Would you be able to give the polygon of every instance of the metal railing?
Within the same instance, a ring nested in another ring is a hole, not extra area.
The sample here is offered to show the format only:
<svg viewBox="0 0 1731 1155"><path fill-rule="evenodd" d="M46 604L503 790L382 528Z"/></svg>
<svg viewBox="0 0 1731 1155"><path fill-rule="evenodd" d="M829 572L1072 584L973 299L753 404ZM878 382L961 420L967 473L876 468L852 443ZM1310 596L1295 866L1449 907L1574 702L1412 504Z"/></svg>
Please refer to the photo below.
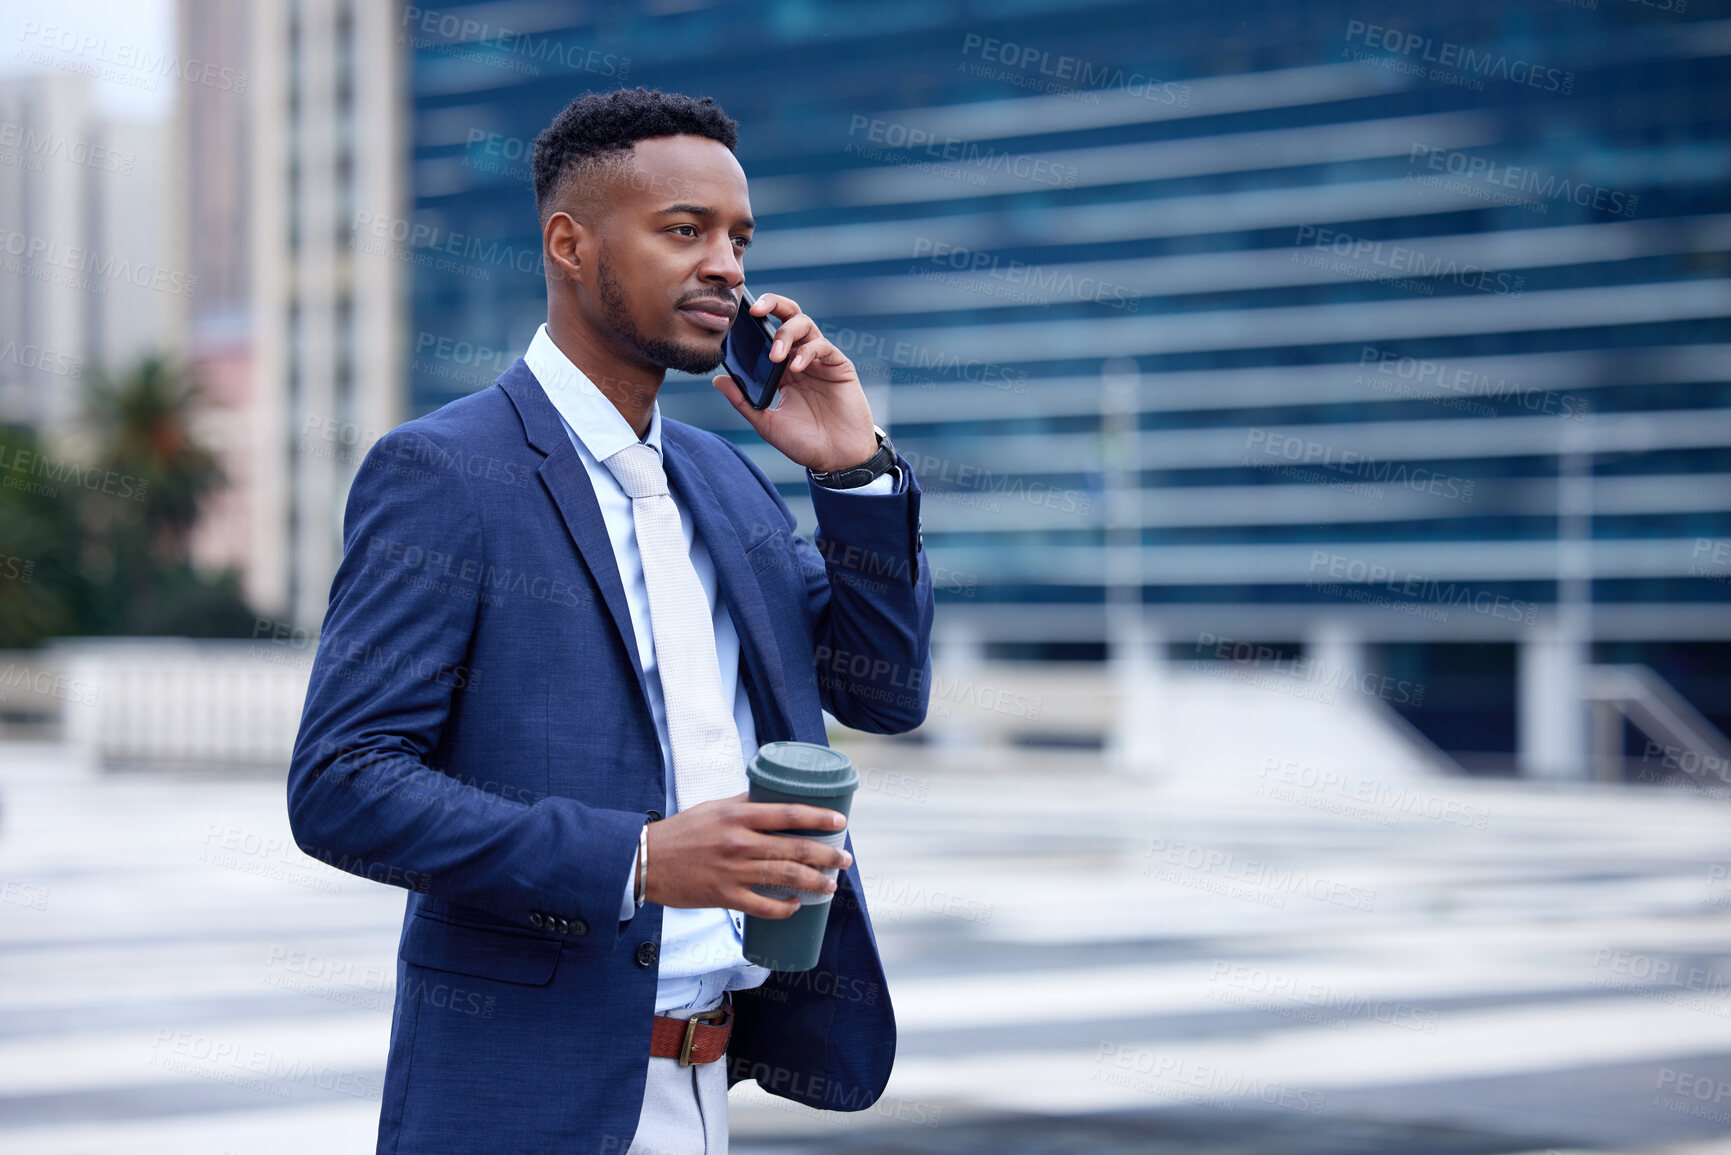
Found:
<svg viewBox="0 0 1731 1155"><path fill-rule="evenodd" d="M1731 740L1653 669L1643 665L1595 665L1588 668L1585 693L1592 707L1592 753L1594 778L1605 781L1621 781L1626 776L1622 726L1624 719L1663 747L1676 751L1678 756L1667 760L1683 768L1692 760L1698 769L1718 768L1722 777L1731 765Z"/></svg>
<svg viewBox="0 0 1731 1155"><path fill-rule="evenodd" d="M54 663L67 690L61 709L63 738L103 766L151 766L287 769L310 676L313 651L263 642L154 638L133 640L105 639L64 643L50 648L44 661Z"/></svg>

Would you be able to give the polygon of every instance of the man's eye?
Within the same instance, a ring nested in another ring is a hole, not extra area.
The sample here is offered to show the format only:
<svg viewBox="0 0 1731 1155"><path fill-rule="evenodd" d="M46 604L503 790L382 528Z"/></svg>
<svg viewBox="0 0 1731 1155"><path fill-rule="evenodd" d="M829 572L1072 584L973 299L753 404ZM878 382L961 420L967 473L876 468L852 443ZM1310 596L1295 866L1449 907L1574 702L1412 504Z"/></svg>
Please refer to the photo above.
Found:
<svg viewBox="0 0 1731 1155"><path fill-rule="evenodd" d="M752 238L747 236L736 236L732 239L743 248L749 248L752 243Z"/></svg>

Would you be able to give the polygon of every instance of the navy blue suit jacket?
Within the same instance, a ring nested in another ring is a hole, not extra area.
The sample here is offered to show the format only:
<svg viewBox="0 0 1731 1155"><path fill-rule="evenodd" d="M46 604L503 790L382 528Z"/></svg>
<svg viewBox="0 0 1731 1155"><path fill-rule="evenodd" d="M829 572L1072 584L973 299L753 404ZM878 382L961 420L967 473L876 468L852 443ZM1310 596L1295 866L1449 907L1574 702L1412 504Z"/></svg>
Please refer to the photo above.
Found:
<svg viewBox="0 0 1731 1155"><path fill-rule="evenodd" d="M288 779L293 835L305 851L344 870L408 889L380 1126L380 1152L625 1152L636 1129L646 1074L663 908L647 902L628 923L617 916L642 825L665 807L663 766L615 557L586 471L547 395L521 359L492 387L393 430L368 452L347 501L343 559L334 582ZM932 587L919 536L919 489L873 497L814 490L818 546L793 535L795 521L766 477L722 437L664 419L666 470L714 561L720 591L741 639L741 666L760 740L826 741L822 709L858 730L900 733L923 721L928 697ZM880 1097L894 1060L895 1024L856 864L841 873L817 967L739 994L727 1075L813 1107L860 1111Z"/></svg>

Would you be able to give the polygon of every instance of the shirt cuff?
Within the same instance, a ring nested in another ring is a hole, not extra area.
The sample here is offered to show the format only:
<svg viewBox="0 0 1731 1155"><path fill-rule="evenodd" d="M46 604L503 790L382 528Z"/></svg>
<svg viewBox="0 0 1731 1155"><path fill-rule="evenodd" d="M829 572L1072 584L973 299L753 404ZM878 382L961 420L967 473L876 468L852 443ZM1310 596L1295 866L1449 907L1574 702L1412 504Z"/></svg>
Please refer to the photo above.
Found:
<svg viewBox="0 0 1731 1155"><path fill-rule="evenodd" d="M634 852L632 869L628 873L625 885L619 921L628 922L634 918L637 908L635 901L636 857Z"/></svg>
<svg viewBox="0 0 1731 1155"><path fill-rule="evenodd" d="M893 467L888 471L864 485L841 489L829 488L828 492L863 495L888 495L900 492L901 471L899 467Z"/></svg>

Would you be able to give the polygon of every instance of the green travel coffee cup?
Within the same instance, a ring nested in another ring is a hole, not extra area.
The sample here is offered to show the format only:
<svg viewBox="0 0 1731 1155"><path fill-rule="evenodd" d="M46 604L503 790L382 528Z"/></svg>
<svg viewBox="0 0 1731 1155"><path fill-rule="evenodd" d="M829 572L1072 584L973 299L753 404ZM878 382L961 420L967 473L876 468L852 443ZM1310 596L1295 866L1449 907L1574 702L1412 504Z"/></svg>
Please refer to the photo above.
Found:
<svg viewBox="0 0 1731 1155"><path fill-rule="evenodd" d="M766 743L747 765L750 802L796 803L831 809L847 816L859 777L847 755L825 746L794 741ZM767 919L749 915L745 917L743 952L746 960L774 971L797 972L810 970L818 959L833 894L816 895L781 886L754 885L755 892L772 898L800 897L803 905L787 919ZM847 830L793 830L772 832L779 835L808 838L841 847Z"/></svg>

